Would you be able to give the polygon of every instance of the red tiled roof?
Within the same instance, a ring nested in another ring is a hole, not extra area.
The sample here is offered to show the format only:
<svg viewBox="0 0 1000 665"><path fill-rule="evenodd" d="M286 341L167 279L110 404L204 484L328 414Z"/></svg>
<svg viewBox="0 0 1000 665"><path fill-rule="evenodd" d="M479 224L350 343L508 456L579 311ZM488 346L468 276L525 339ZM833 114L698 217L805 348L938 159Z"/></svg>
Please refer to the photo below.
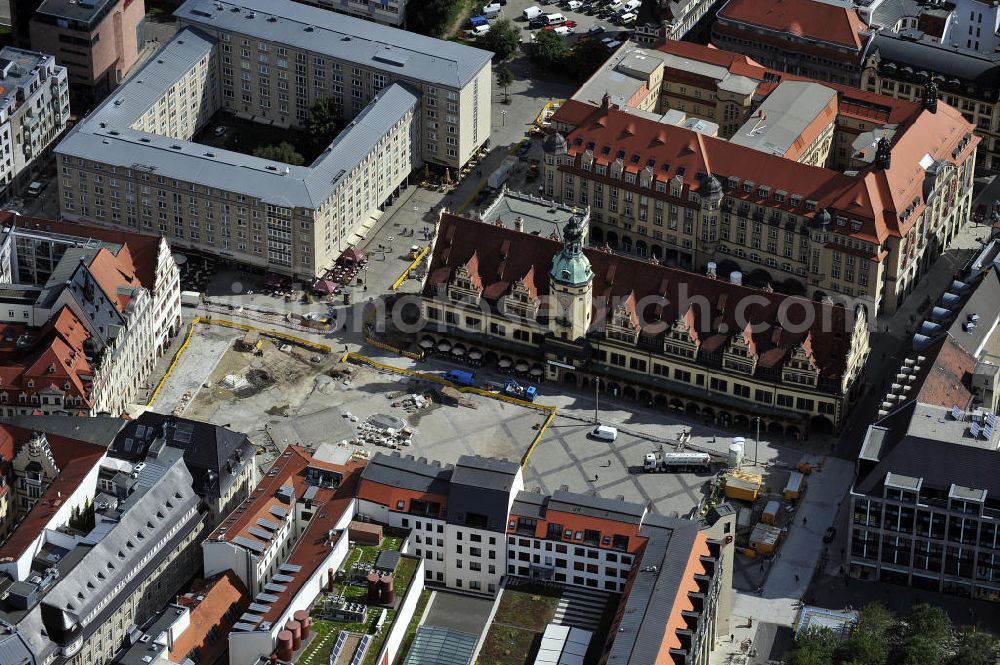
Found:
<svg viewBox="0 0 1000 665"><path fill-rule="evenodd" d="M14 531L0 548L0 561L8 561L19 557L39 535L62 504L63 500L71 495L107 451L104 447L81 441L55 435L46 434L53 458L60 471L29 513L17 525ZM8 425L0 425L0 429L12 438L18 448L29 440L33 434L30 430Z"/></svg>
<svg viewBox="0 0 1000 665"><path fill-rule="evenodd" d="M276 495L283 485L292 485L296 490L296 496L300 496L305 486L304 473L309 464L311 456L304 448L292 445L287 448L240 506L241 512L234 512L218 526L210 538L223 537L229 541L241 535L252 541L261 541L248 530L257 526L257 518L273 519L269 511L271 507L283 505ZM320 494L330 494L330 490L320 490ZM317 500L324 499L318 495Z"/></svg>
<svg viewBox="0 0 1000 665"><path fill-rule="evenodd" d="M559 167L580 176L649 195L651 190L579 168L579 158L590 149L597 164L610 165L622 153L625 172L639 173L653 160L652 174L658 180L667 182L680 175L687 190L697 191L700 185L699 174L715 174L725 187L728 176L756 183L749 193L740 188L728 191L731 197L809 217L814 213L791 206L791 194L799 194L803 200L816 200L816 210L828 208L861 225L859 230L848 224L831 228L835 232L878 244L891 235L899 237L907 234L923 209L924 155L958 164L968 156L980 140L971 133L974 128L956 109L940 102L935 113L922 109L908 128L895 134L890 169L875 170L873 165L856 177L825 168L807 165L686 129L637 116L610 104L597 107L571 99L553 116L554 121L570 128L566 137L569 155L578 158L577 163ZM768 185L772 196L778 189L787 193L784 202L760 198L757 185ZM677 204L686 205L687 192ZM964 139L966 145L959 151L955 151ZM908 207L912 213L901 219Z"/></svg>
<svg viewBox="0 0 1000 665"><path fill-rule="evenodd" d="M89 378L94 374L84 351L84 345L90 334L69 307L63 307L42 329L33 329L17 324L0 324L0 393L6 393L8 404L20 404L19 397L23 392L28 400L22 404L32 404L31 397L53 386L67 397L78 397L82 400L80 406L75 408L86 409L90 404ZM31 334L35 339L26 347L21 347L16 343L24 334ZM68 390L63 387L67 381L70 385Z"/></svg>
<svg viewBox="0 0 1000 665"><path fill-rule="evenodd" d="M744 76L759 81L757 93L762 96L769 94L783 81L814 81L809 78L770 69L741 54L721 49L714 46L674 40L669 40L656 49L682 58L724 67L733 74ZM894 98L842 84L822 81L821 84L838 92L838 115L896 124L910 123L920 112L920 104L915 101Z"/></svg>
<svg viewBox="0 0 1000 665"><path fill-rule="evenodd" d="M313 517L286 560L286 563L300 566L300 571L292 576L292 580L285 583L286 589L278 594L280 600L272 604L270 610L263 614L264 621L274 622L284 613L290 600L295 596L317 568L329 556L331 544L329 534L331 530L351 504L360 479L361 472L368 462L352 460L345 465L334 465L343 475L342 482L334 492L326 494L325 498L318 497L314 501L318 506ZM340 537L347 537L346 530ZM308 451L299 453L308 455Z"/></svg>
<svg viewBox="0 0 1000 665"><path fill-rule="evenodd" d="M124 312L128 304L130 296L118 292L120 288L134 288L142 285L136 276L130 253L126 245L119 252L116 256L103 247L95 254L88 267L98 284L112 302L118 307L119 311Z"/></svg>
<svg viewBox="0 0 1000 665"><path fill-rule="evenodd" d="M729 0L718 13L720 18L789 33L801 37L829 42L861 50L864 42L870 38L868 27L854 8L816 0Z"/></svg>
<svg viewBox="0 0 1000 665"><path fill-rule="evenodd" d="M724 67L732 73L756 78L763 79L763 73L768 71L767 68L746 56L735 52L720 49L710 44L706 45L678 40L668 40L655 48L660 51L684 58Z"/></svg>
<svg viewBox="0 0 1000 665"><path fill-rule="evenodd" d="M224 638L234 623L227 614L234 603L239 611L235 618L249 605L249 594L243 583L233 571L229 570L209 581L201 580L192 583L192 591L177 599L179 604L190 608L190 626L174 640L169 653L170 662L180 662L196 647L199 651L197 662L201 665L216 665L228 650L228 640ZM210 639L213 629L223 636Z"/></svg>
<svg viewBox="0 0 1000 665"><path fill-rule="evenodd" d="M923 363L929 368L922 380L918 377L920 389L916 396L916 400L922 403L934 405L949 409L956 405L965 410L972 403L971 377L976 364L976 359L955 342L950 335L944 338L936 356L932 361ZM932 349L927 349L921 352L930 357Z"/></svg>
<svg viewBox="0 0 1000 665"><path fill-rule="evenodd" d="M115 229L106 229L87 226L70 222L52 220L28 216L18 216L3 210L0 214L0 225L5 226L15 224L20 228L33 229L55 233L96 239L111 243L126 243L128 250L132 269L144 287L152 291L155 285L155 274L158 261L160 238L156 236L143 235Z"/></svg>
<svg viewBox="0 0 1000 665"><path fill-rule="evenodd" d="M593 326L599 326L611 317L610 302L624 303L631 319L635 320L635 302L647 306L641 318L647 322L642 334L657 337L678 319L687 320L696 333L696 340L704 351L722 350L736 336L744 335L745 322L754 324L752 339L759 365L779 366L790 351L801 345L823 376L836 377L843 373L853 326L845 309L738 285L701 275L590 248L584 250L593 270ZM434 296L438 287L449 282L456 268L468 268L483 297L493 302L508 294L514 285L533 269L534 287L540 295L549 295L549 271L554 256L562 249L560 242L445 213L441 219L426 281L425 295ZM795 334L778 326L779 311L787 311L785 322L791 327L808 315L815 324ZM827 330L821 323L832 322Z"/></svg>

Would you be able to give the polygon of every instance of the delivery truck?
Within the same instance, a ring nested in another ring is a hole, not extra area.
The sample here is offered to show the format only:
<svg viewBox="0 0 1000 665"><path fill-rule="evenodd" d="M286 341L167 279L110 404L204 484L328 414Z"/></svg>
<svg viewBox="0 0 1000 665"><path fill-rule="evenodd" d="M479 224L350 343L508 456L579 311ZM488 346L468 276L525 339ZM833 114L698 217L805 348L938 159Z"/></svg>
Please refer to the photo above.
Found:
<svg viewBox="0 0 1000 665"><path fill-rule="evenodd" d="M643 468L647 473L656 472L706 472L711 470L711 457L708 453L688 452L650 452L645 455Z"/></svg>

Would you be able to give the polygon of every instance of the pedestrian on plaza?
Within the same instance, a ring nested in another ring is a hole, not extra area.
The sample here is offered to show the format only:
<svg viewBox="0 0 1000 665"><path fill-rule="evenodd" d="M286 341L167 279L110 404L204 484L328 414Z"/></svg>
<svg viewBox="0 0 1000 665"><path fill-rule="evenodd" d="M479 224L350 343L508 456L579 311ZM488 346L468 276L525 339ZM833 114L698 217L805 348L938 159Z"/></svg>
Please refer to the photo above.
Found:
<svg viewBox="0 0 1000 665"><path fill-rule="evenodd" d="M795 575L794 578L797 583L798 583L800 579L798 575Z"/></svg>
<svg viewBox="0 0 1000 665"><path fill-rule="evenodd" d="M734 643L735 639L735 638L734 634L731 634L730 639L731 643Z"/></svg>
<svg viewBox="0 0 1000 665"><path fill-rule="evenodd" d="M807 518L805 517L804 516L802 521L803 525L806 525L807 523Z"/></svg>

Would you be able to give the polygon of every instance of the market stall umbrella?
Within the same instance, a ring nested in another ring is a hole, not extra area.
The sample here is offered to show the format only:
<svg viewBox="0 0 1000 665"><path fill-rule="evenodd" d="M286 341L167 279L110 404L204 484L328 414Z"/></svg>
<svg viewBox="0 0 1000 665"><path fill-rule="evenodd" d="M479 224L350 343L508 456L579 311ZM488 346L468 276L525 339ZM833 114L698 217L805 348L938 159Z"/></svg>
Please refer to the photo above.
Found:
<svg viewBox="0 0 1000 665"><path fill-rule="evenodd" d="M332 281L324 279L322 280L317 280L313 285L313 290L314 294L323 295L330 295L334 293L337 287Z"/></svg>
<svg viewBox="0 0 1000 665"><path fill-rule="evenodd" d="M356 248L349 248L340 255L337 262L340 263L349 265L362 263L365 259L365 255L363 251Z"/></svg>
<svg viewBox="0 0 1000 665"><path fill-rule="evenodd" d="M426 337L420 341L420 346L425 349L434 347L435 343L432 338Z"/></svg>
<svg viewBox="0 0 1000 665"><path fill-rule="evenodd" d="M451 353L457 357L461 357L466 353L466 349L461 345L457 345L452 348Z"/></svg>
<svg viewBox="0 0 1000 665"><path fill-rule="evenodd" d="M516 371L520 372L524 372L528 370L529 366L527 362L522 361L518 361L515 367Z"/></svg>
<svg viewBox="0 0 1000 665"><path fill-rule="evenodd" d="M539 377L543 375L543 370L540 366L536 365L530 369L530 374L533 376Z"/></svg>
<svg viewBox="0 0 1000 665"><path fill-rule="evenodd" d="M501 357L498 363L500 368L509 368L512 364L512 359L505 357Z"/></svg>
<svg viewBox="0 0 1000 665"><path fill-rule="evenodd" d="M440 352L446 352L450 350L451 346L450 342L446 341L439 342L437 347Z"/></svg>
<svg viewBox="0 0 1000 665"><path fill-rule="evenodd" d="M483 353L478 349L473 348L473 349L469 351L468 357L472 360L478 360L483 357Z"/></svg>

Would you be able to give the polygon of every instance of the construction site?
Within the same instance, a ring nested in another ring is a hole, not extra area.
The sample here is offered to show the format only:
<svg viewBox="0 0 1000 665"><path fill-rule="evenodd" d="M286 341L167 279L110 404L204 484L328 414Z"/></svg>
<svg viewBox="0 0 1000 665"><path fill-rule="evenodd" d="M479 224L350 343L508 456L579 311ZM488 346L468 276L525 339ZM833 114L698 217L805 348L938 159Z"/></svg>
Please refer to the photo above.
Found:
<svg viewBox="0 0 1000 665"><path fill-rule="evenodd" d="M246 432L258 446L258 462L263 469L290 443L314 447L326 442L345 449L345 453L368 457L379 451L404 453L452 464L464 453L521 461L548 415L544 412L483 395L463 392L442 382L386 370L361 362L342 362L342 356L251 331L202 324L196 325L186 346L152 402L151 409L206 421Z"/></svg>

